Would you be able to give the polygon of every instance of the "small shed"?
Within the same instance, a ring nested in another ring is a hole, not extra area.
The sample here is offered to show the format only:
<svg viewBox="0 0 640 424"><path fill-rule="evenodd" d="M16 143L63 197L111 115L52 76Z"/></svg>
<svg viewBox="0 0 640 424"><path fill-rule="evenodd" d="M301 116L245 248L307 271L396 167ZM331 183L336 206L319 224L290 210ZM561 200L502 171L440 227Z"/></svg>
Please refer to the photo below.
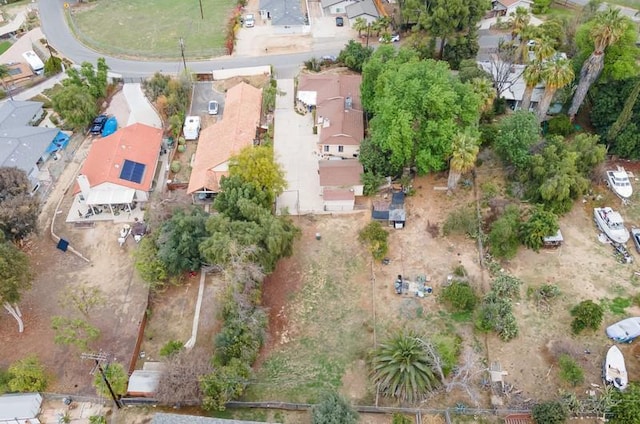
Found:
<svg viewBox="0 0 640 424"><path fill-rule="evenodd" d="M163 364L158 362L145 362L142 370L135 370L130 376L127 388L127 393L129 396L140 397L151 397L156 393L160 378L164 369Z"/></svg>
<svg viewBox="0 0 640 424"><path fill-rule="evenodd" d="M26 393L22 394L9 394L0 396L0 424L40 424L38 417L43 399L39 393Z"/></svg>

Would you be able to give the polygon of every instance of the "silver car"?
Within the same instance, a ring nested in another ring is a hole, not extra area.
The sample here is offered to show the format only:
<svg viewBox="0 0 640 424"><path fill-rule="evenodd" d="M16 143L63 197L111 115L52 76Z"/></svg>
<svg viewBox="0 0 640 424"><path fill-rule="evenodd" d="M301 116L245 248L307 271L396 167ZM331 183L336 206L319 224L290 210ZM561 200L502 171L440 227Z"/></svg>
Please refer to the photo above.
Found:
<svg viewBox="0 0 640 424"><path fill-rule="evenodd" d="M219 111L219 104L217 101L213 100L208 102L208 114L211 115L217 115Z"/></svg>
<svg viewBox="0 0 640 424"><path fill-rule="evenodd" d="M244 26L247 28L253 28L255 25L255 18L253 14L246 14L244 18Z"/></svg>

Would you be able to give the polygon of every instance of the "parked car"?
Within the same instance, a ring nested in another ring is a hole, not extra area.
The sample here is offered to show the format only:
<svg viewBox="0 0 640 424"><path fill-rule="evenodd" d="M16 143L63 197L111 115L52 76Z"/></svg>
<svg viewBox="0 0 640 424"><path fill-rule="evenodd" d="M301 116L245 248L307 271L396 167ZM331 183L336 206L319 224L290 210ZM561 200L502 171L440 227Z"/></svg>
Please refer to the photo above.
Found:
<svg viewBox="0 0 640 424"><path fill-rule="evenodd" d="M90 128L90 133L93 135L100 135L108 119L107 115L102 114L98 116L93 120L93 121Z"/></svg>
<svg viewBox="0 0 640 424"><path fill-rule="evenodd" d="M208 114L211 115L217 115L219 111L219 104L217 101L213 100L208 102Z"/></svg>
<svg viewBox="0 0 640 424"><path fill-rule="evenodd" d="M244 26L247 28L253 28L255 25L255 18L253 14L246 14L244 18Z"/></svg>
<svg viewBox="0 0 640 424"><path fill-rule="evenodd" d="M400 40L400 35L398 34L392 34L390 35L383 35L383 36L379 38L379 42L383 43L394 42L399 42Z"/></svg>
<svg viewBox="0 0 640 424"><path fill-rule="evenodd" d="M341 27L345 26L344 25L344 21L343 17L339 16L338 15L335 19L336 23L336 26Z"/></svg>
<svg viewBox="0 0 640 424"><path fill-rule="evenodd" d="M335 62L337 59L338 58L334 55L326 55L321 57L322 61L327 62Z"/></svg>

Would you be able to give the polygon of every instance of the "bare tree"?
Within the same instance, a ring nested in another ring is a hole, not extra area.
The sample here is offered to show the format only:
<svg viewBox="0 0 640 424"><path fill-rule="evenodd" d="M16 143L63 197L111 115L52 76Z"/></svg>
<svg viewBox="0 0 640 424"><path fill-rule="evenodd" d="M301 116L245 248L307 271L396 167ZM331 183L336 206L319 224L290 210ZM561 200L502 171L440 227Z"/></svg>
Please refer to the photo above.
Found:
<svg viewBox="0 0 640 424"><path fill-rule="evenodd" d="M488 62L482 62L481 67L490 74L496 90L498 98L503 97L503 93L510 92L512 88L521 77L525 67L516 66L517 52L517 46L512 42L501 39L499 42L498 47L491 52Z"/></svg>
<svg viewBox="0 0 640 424"><path fill-rule="evenodd" d="M90 286L85 283L76 286L72 284L67 285L61 295L59 302L61 306L71 308L81 313L85 318L89 318L89 312L95 307L103 305L105 302L104 292L100 288Z"/></svg>
<svg viewBox="0 0 640 424"><path fill-rule="evenodd" d="M156 399L161 403L166 404L197 404L202 399L202 395L200 383L200 377L204 375L209 374L213 371L207 352L203 349L199 348L190 351L184 350L168 359L165 363L165 368L160 378L157 390L155 394Z"/></svg>

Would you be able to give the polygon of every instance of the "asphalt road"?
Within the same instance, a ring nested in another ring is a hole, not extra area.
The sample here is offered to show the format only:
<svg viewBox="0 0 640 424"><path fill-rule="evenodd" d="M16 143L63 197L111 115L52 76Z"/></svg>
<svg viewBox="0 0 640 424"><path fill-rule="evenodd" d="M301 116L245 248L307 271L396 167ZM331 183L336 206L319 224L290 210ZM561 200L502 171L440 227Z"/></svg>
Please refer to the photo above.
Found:
<svg viewBox="0 0 640 424"><path fill-rule="evenodd" d="M79 42L72 34L67 26L64 16L63 5L66 0L39 0L38 4L40 12L42 30L50 44L57 50L76 63L87 61L95 64L98 58L105 55L92 50ZM277 78L292 78L297 74L302 62L312 57L320 57L324 55L337 55L338 51L334 48L322 48L311 52L281 55L272 55L260 57L238 57L238 56L218 58L206 61L187 61L188 68L195 72L209 72L215 69L272 65ZM156 72L171 73L180 73L183 66L181 62L129 60L110 57L106 57L111 72L118 74L125 78L138 78L152 75Z"/></svg>

